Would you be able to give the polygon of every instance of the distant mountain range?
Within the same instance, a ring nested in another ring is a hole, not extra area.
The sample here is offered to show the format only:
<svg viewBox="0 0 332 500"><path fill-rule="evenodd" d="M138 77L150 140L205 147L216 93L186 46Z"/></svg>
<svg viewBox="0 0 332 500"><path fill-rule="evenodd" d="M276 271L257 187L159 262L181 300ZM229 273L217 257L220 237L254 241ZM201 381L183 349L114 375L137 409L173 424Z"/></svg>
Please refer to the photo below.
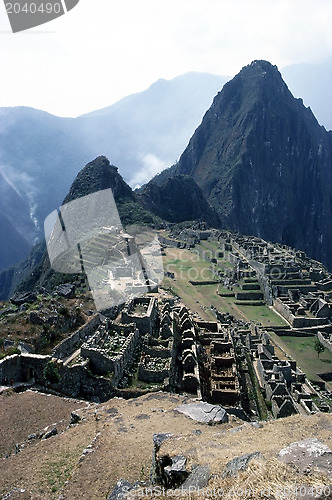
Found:
<svg viewBox="0 0 332 500"><path fill-rule="evenodd" d="M134 187L149 181L156 173L176 162L215 96L229 78L209 74L189 73L169 81L159 80L146 91L126 97L114 105L74 119L57 117L35 109L21 107L0 109L0 226L3 236L0 246L0 271L26 256L34 241L42 236L44 218L61 204L70 185L81 168L95 157L103 154L119 167L119 172L127 183ZM290 88L296 97L303 97L306 106L310 105L320 122L327 128L332 128L332 59L316 65L303 64L286 67L282 72ZM157 193L157 189L150 189L150 196L156 196L162 199L165 194ZM145 202L150 205L154 203L151 198Z"/></svg>
<svg viewBox="0 0 332 500"><path fill-rule="evenodd" d="M283 77L294 96L303 99L305 105L311 108L319 123L324 126L327 130L332 130L332 57L323 62L312 64L306 63L296 64L288 66L281 70Z"/></svg>
<svg viewBox="0 0 332 500"><path fill-rule="evenodd" d="M0 224L6 238L6 251L0 246L0 269L4 269L26 256L35 239L42 237L43 223L48 214L60 205L76 175L92 158L103 154L119 167L121 174L128 183L134 186L146 182L157 173L177 160L216 93L229 77L197 73L189 73L169 81L159 80L146 91L126 97L112 106L74 119L57 117L35 109L21 107L0 109Z"/></svg>

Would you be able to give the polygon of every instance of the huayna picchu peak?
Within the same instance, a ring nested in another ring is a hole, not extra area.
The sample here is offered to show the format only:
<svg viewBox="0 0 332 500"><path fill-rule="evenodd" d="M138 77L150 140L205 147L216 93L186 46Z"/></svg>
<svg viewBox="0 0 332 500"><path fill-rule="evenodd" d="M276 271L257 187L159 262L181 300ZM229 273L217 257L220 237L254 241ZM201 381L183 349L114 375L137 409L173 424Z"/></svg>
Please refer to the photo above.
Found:
<svg viewBox="0 0 332 500"><path fill-rule="evenodd" d="M245 67L218 93L177 164L161 174L157 182L173 175L183 174L192 176L220 217L223 227L286 244L304 250L312 257L323 262L328 266L332 267L332 132L328 132L317 121L310 109L304 106L302 100L293 97L276 66L264 61L255 61Z"/></svg>

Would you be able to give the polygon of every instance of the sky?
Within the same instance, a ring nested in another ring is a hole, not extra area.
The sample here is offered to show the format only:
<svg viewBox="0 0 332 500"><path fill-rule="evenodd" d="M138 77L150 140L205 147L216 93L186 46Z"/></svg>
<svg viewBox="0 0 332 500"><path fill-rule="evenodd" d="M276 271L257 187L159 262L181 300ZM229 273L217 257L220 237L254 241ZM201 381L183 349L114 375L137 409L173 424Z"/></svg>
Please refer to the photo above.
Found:
<svg viewBox="0 0 332 500"><path fill-rule="evenodd" d="M75 116L110 105L126 95L144 90L160 78L170 79L189 71L195 71L234 76L243 67L255 59L266 59L281 69L287 65L303 62L320 62L332 55L332 0L120 0L80 0L77 6L65 15L46 24L20 33L12 34L3 2L0 1L0 107L24 105L44 110L59 116Z"/></svg>

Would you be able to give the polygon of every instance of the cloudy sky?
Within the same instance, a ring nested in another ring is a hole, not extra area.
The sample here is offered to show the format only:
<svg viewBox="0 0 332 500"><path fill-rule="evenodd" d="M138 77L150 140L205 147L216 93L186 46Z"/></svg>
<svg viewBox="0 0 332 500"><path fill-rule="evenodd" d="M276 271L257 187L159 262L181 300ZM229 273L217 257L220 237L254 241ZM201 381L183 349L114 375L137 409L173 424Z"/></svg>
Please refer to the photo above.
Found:
<svg viewBox="0 0 332 500"><path fill-rule="evenodd" d="M297 62L319 62L332 55L332 0L115 0L80 0L79 4L67 14L45 25L20 33L12 34L3 1L0 6L0 54L1 68L0 91L0 106L26 105L45 110L60 116L74 116L109 105L126 95L143 90L159 78L169 79L189 71L209 72L221 75L233 75L254 59L266 59L281 68Z"/></svg>

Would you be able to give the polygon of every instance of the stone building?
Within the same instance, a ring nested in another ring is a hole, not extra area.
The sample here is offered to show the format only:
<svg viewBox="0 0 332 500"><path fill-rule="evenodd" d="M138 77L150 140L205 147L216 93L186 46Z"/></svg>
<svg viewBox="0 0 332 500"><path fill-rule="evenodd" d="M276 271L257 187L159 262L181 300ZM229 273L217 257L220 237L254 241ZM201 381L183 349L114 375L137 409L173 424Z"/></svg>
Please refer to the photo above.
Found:
<svg viewBox="0 0 332 500"><path fill-rule="evenodd" d="M106 325L101 325L96 331L81 347L81 355L83 359L88 359L91 371L97 375L106 375L111 376L113 386L116 387L122 378L126 369L130 367L134 359L134 353L141 340L140 332L134 323L130 324L117 324L110 322Z"/></svg>

